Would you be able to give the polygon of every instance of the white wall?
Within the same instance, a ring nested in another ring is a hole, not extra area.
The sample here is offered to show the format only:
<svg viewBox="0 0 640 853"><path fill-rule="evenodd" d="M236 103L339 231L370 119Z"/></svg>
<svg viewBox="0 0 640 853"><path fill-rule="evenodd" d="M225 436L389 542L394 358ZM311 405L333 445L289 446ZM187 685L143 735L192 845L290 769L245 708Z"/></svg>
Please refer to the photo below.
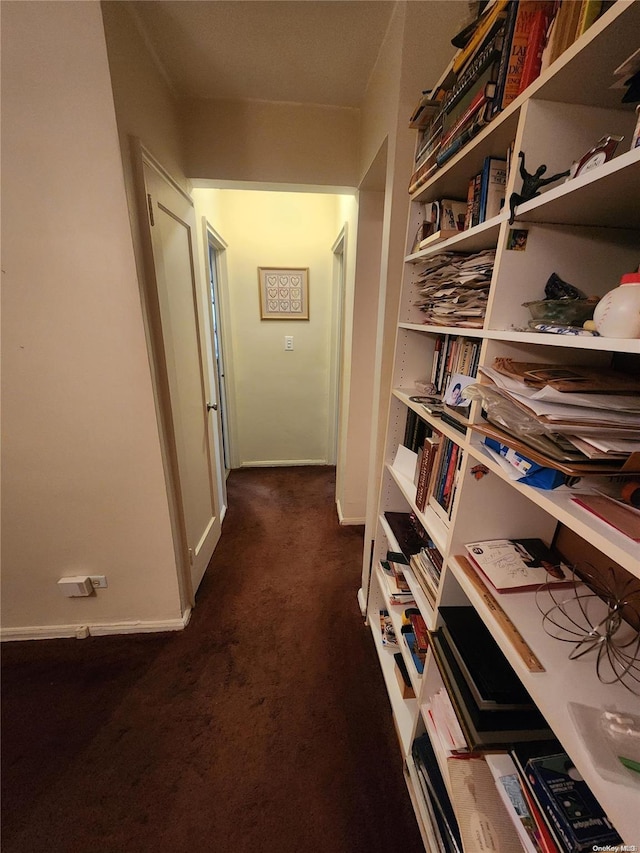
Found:
<svg viewBox="0 0 640 853"><path fill-rule="evenodd" d="M421 91L432 86L455 51L449 41L459 29L468 11L466 3L415 0L397 4L372 74L362 107L362 133L360 143L360 167L362 177L366 175L383 146L387 144L387 159L380 267L377 341L374 365L375 377L372 398L371 421L372 436L367 493L367 515L363 563L363 591L368 587L369 559L368 542L374 538L389 395L403 258L405 254L408 201L407 190L415 147L415 131L408 129L408 119Z"/></svg>
<svg viewBox="0 0 640 853"><path fill-rule="evenodd" d="M138 137L176 181L188 191L191 185L185 176L182 130L177 104L167 84L137 27L136 19L126 2L109 1L101 4L111 78L127 188L131 193L132 177L130 136Z"/></svg>
<svg viewBox="0 0 640 853"><path fill-rule="evenodd" d="M330 187L356 187L358 174L359 111L355 109L303 104L250 101L187 100L181 103L181 113L186 149L188 174L198 179L266 182L315 185Z"/></svg>
<svg viewBox="0 0 640 853"><path fill-rule="evenodd" d="M97 3L4 3L2 12L3 88L3 409L2 620L4 637L73 634L76 626L177 627L181 622L180 601L139 297L100 8ZM85 599L63 599L56 586L58 577L83 573L108 575L109 588Z"/></svg>
<svg viewBox="0 0 640 853"><path fill-rule="evenodd" d="M232 393L235 407L234 466L247 466L287 464L326 464L329 458L329 426L335 410L330 394L333 288L333 257L331 249L339 230L339 213L337 195L321 194L223 190L215 191L215 210L211 208L210 191L195 189L196 212L206 215L228 244L227 251L229 333L226 338L231 350L233 365ZM259 310L258 266L309 267L310 319L306 321L280 320L261 320ZM294 352L284 351L284 335L293 335Z"/></svg>
<svg viewBox="0 0 640 853"><path fill-rule="evenodd" d="M346 254L348 293L346 317L345 363L338 464L336 497L340 521L345 524L364 524L366 511L372 403L376 376L373 368L375 361L384 192L362 190L359 194L357 210L350 211L348 233L350 237Z"/></svg>

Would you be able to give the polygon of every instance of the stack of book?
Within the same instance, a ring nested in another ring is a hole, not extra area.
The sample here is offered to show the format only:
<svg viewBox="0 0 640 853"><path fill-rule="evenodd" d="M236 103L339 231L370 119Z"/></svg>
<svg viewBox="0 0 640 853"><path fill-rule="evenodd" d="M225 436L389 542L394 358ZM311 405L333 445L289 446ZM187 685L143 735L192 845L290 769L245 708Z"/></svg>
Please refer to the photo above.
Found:
<svg viewBox="0 0 640 853"><path fill-rule="evenodd" d="M473 750L494 748L509 743L543 739L553 737L547 724L474 608L470 607L446 607L439 610L443 625L431 635L431 648L444 684L449 694L469 749Z"/></svg>
<svg viewBox="0 0 640 853"><path fill-rule="evenodd" d="M469 180L466 208L465 230L482 223L498 215L504 207L507 177L507 158L486 157L484 161L482 171Z"/></svg>
<svg viewBox="0 0 640 853"><path fill-rule="evenodd" d="M402 570L403 565L407 565L407 561L403 554L388 551L386 560L381 561L381 566L387 593L388 602L392 605L405 605L414 603L413 595Z"/></svg>
<svg viewBox="0 0 640 853"><path fill-rule="evenodd" d="M431 604L435 607L436 599L438 591L443 563L443 558L439 551L432 541L429 545L423 548L416 554L411 556L410 561L410 566L417 580Z"/></svg>
<svg viewBox="0 0 640 853"><path fill-rule="evenodd" d="M401 630L401 635L409 650L416 671L419 676L423 674L428 644L428 633L427 628L421 613L417 608L409 608L403 612L403 624Z"/></svg>
<svg viewBox="0 0 640 853"><path fill-rule="evenodd" d="M511 763L503 759L498 772L509 778L508 784L518 783L533 826L529 836L544 853L583 853L597 849L608 850L617 849L622 840L588 786L569 757L557 741L538 743L516 743L510 750ZM504 785L502 777L498 777L497 784Z"/></svg>
<svg viewBox="0 0 640 853"><path fill-rule="evenodd" d="M539 76L541 72L565 50L597 19L606 4L599 0L496 0L488 4L476 22L457 36L452 42L461 49L453 60L451 71L443 85L423 95L410 120L410 126L420 128L414 169L409 186L410 193L416 192L433 174L482 130L485 125L504 109Z"/></svg>
<svg viewBox="0 0 640 853"><path fill-rule="evenodd" d="M448 334L435 336L434 355L432 366L431 382L437 394L441 395L447 387L451 378L455 373L474 377L477 371L480 353L480 341L473 339Z"/></svg>
<svg viewBox="0 0 640 853"><path fill-rule="evenodd" d="M430 488L427 498L429 504L440 517L446 522L451 518L459 473L463 458L463 453L458 444L447 437L443 437L438 447L434 468L430 483Z"/></svg>
<svg viewBox="0 0 640 853"><path fill-rule="evenodd" d="M426 437L423 444L417 455L416 470L414 480L416 487L416 507L422 512L425 508L428 496L431 490L432 477L441 437L440 433L434 431L431 435Z"/></svg>
<svg viewBox="0 0 640 853"><path fill-rule="evenodd" d="M485 314L495 257L495 250L487 250L469 255L465 253L445 252L424 261L424 266L418 278L418 293L415 303L425 315L425 323L431 325L457 327L482 328Z"/></svg>

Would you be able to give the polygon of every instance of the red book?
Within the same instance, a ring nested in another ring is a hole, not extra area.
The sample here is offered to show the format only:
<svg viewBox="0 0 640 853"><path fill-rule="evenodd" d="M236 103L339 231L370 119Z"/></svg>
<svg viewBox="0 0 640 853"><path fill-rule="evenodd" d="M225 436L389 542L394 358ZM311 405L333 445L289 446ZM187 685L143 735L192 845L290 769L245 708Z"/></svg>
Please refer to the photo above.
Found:
<svg viewBox="0 0 640 853"><path fill-rule="evenodd" d="M427 651L429 645L428 638L428 633L425 621L420 613L415 613L411 612L409 617L414 634L415 635L417 648L419 652L424 653Z"/></svg>
<svg viewBox="0 0 640 853"><path fill-rule="evenodd" d="M541 70L542 56L546 43L547 28L549 23L549 18L544 9L540 8L536 12L533 18L524 60L520 84L519 93L523 91L539 76Z"/></svg>
<svg viewBox="0 0 640 853"><path fill-rule="evenodd" d="M546 0L520 0L511 43L504 91L502 101L502 107L505 108L519 95L526 52L530 37L530 33L534 18L539 9L546 15L551 15L553 10L553 3Z"/></svg>
<svg viewBox="0 0 640 853"><path fill-rule="evenodd" d="M536 825L537 833L537 842L543 853L560 853L560 849L554 840L530 791L526 782L523 781L521 785L522 791L531 815Z"/></svg>
<svg viewBox="0 0 640 853"><path fill-rule="evenodd" d="M426 438L423 447L421 462L416 494L416 506L421 512L425 509L428 492L428 488L440 439L438 432L433 435Z"/></svg>

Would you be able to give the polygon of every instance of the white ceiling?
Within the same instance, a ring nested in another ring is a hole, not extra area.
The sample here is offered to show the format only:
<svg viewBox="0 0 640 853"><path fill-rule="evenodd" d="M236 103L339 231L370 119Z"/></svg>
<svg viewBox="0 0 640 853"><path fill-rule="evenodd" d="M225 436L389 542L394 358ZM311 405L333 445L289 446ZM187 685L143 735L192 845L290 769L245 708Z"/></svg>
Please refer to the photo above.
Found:
<svg viewBox="0 0 640 853"><path fill-rule="evenodd" d="M386 0L129 0L128 4L175 95L181 98L256 99L356 107L360 105L395 4Z"/></svg>

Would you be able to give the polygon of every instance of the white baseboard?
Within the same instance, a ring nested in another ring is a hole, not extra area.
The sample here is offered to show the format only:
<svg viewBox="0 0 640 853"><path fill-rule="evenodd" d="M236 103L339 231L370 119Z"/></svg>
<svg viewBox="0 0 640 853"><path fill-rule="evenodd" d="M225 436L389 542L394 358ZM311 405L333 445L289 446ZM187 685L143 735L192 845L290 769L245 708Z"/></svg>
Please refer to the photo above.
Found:
<svg viewBox="0 0 640 853"><path fill-rule="evenodd" d="M27 626L20 628L8 628L0 630L0 641L19 641L64 638L84 638L88 636L98 636L124 634L176 631L184 630L189 622L191 614L190 606L180 619L161 621L141 621L119 622L90 625L63 625L41 626Z"/></svg>
<svg viewBox="0 0 640 853"><path fill-rule="evenodd" d="M325 466L329 464L326 459L301 459L299 460L259 460L245 461L240 464L240 468L269 467L283 467L306 466Z"/></svg>
<svg viewBox="0 0 640 853"><path fill-rule="evenodd" d="M359 525L364 525L366 522L366 518L354 517L345 517L343 513L340 501L336 499L336 505L339 522L340 526Z"/></svg>

